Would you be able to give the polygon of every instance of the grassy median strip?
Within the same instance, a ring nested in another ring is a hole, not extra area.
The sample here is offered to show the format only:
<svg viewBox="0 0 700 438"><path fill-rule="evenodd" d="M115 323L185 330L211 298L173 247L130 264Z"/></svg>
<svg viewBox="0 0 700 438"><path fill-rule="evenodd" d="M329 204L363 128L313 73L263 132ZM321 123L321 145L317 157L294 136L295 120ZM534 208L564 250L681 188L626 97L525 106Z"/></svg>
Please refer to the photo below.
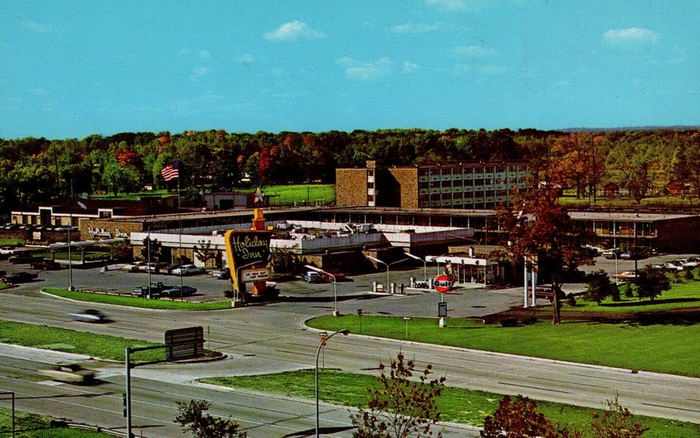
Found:
<svg viewBox="0 0 700 438"><path fill-rule="evenodd" d="M674 283L669 291L665 291L652 302L648 299L641 300L637 297L625 297L624 292L627 285L620 285L620 301L613 301L609 298L602 301L600 305L592 301L588 301L581 297L577 297L575 306L564 306L562 310L571 311L618 312L646 312L681 308L696 307L700 308L700 281L690 280L691 281L680 283ZM550 306L542 308L551 310ZM635 285L631 289L636 290Z"/></svg>
<svg viewBox="0 0 700 438"><path fill-rule="evenodd" d="M231 301L227 300L197 303L197 302L163 300L157 299L149 299L137 297L111 295L76 291L68 291L64 289L44 288L43 292L65 298L87 302L100 303L142 308L157 309L182 310L215 310L231 308Z"/></svg>
<svg viewBox="0 0 700 438"><path fill-rule="evenodd" d="M364 316L349 315L340 317L326 316L311 319L306 323L311 327L327 330L349 329L351 333L436 344L600 365L700 377L700 357L697 353L697 341L700 337L700 325L648 325L566 322L556 327L546 322L514 327L502 327L498 325L486 325L476 321L461 319L447 319L447 328L438 328L438 319L413 317L409 322L400 317ZM408 326L408 338L405 334Z"/></svg>
<svg viewBox="0 0 700 438"><path fill-rule="evenodd" d="M233 377L220 377L201 379L202 382L237 388L281 394L289 396L312 399L315 397L314 370L301 370L276 374ZM493 413L502 396L495 394L447 386L437 403L444 421L455 422L477 426L482 426L485 417ZM367 406L368 396L368 388L379 388L379 379L373 375L357 374L335 370L324 369L320 371L319 384L319 398L326 402L359 408ZM589 429L592 413L598 410L548 402L538 402L538 411L554 422L558 422L583 430ZM667 438L665 437L688 438L700 436L700 425L663 419L639 416L636 420L650 429L644 437Z"/></svg>
<svg viewBox="0 0 700 438"><path fill-rule="evenodd" d="M11 285L4 283L0 283L0 290L6 289L11 287Z"/></svg>
<svg viewBox="0 0 700 438"><path fill-rule="evenodd" d="M18 437L29 438L100 438L113 437L113 435L93 431L64 427L52 427L50 418L44 416L32 414L21 411L15 411L15 430ZM12 410L0 407L0 436L4 436L8 437L12 436ZM9 405L9 395L3 395L1 403Z"/></svg>
<svg viewBox="0 0 700 438"><path fill-rule="evenodd" d="M98 358L123 361L125 348L130 347L138 347L160 345L145 341L71 330L41 325L28 324L8 321L0 321L0 343L6 343L87 355ZM135 362L164 360L164 349L157 349L134 353Z"/></svg>

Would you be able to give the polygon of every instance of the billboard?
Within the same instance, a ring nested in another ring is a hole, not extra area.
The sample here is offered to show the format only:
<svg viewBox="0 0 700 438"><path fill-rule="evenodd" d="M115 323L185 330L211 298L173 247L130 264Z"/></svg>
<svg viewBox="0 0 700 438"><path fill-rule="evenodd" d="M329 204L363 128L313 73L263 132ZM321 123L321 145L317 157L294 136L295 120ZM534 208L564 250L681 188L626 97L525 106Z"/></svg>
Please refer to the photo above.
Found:
<svg viewBox="0 0 700 438"><path fill-rule="evenodd" d="M232 286L234 290L240 292L242 283L259 281L264 280L269 277L269 271L267 266L270 254L270 242L272 231L254 230L230 230L225 233L224 239L227 257L227 262L231 275Z"/></svg>

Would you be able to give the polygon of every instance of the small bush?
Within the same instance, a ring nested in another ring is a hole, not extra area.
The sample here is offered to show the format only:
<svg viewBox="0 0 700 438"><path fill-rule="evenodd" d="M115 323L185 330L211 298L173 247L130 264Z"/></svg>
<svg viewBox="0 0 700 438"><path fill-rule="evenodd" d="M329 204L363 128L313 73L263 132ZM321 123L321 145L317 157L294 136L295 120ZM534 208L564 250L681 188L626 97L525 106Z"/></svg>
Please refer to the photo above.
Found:
<svg viewBox="0 0 700 438"><path fill-rule="evenodd" d="M628 283L625 287L624 292L624 296L627 298L632 298L634 295L633 289L631 285L631 284Z"/></svg>
<svg viewBox="0 0 700 438"><path fill-rule="evenodd" d="M522 324L525 325L530 325L534 324L538 322L538 318L536 317L529 317L531 318L526 318L522 320Z"/></svg>
<svg viewBox="0 0 700 438"><path fill-rule="evenodd" d="M695 277L692 270L689 270L685 271L684 280L691 281L695 279Z"/></svg>
<svg viewBox="0 0 700 438"><path fill-rule="evenodd" d="M231 290L224 290L223 293L225 297L230 299L234 297L234 292Z"/></svg>
<svg viewBox="0 0 700 438"><path fill-rule="evenodd" d="M575 296L571 295L569 295L566 301L567 305L573 307L577 305Z"/></svg>
<svg viewBox="0 0 700 438"><path fill-rule="evenodd" d="M518 320L515 318L505 318L500 321L501 326L504 327L516 327L518 324Z"/></svg>

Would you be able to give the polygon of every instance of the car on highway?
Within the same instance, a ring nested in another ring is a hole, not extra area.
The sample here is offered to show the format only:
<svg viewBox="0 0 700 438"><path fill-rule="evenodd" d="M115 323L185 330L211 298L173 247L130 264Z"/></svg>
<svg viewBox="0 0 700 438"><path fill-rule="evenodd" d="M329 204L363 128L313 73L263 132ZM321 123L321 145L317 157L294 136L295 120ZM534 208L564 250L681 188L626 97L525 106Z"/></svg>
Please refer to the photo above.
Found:
<svg viewBox="0 0 700 438"><path fill-rule="evenodd" d="M6 258L10 256L14 255L16 248L14 245L6 245L8 246L4 246L0 247L0 257Z"/></svg>
<svg viewBox="0 0 700 438"><path fill-rule="evenodd" d="M165 288L159 292L161 296L174 297L181 297L194 295L197 291L197 289L193 287L187 286L178 287L171 287Z"/></svg>
<svg viewBox="0 0 700 438"><path fill-rule="evenodd" d="M64 362L65 363L60 363L48 369L39 370L38 372L43 375L47 376L54 380L69 383L85 384L94 382L96 373L95 371L84 368L78 363L74 363Z"/></svg>
<svg viewBox="0 0 700 438"><path fill-rule="evenodd" d="M184 276L189 275L195 275L203 273L205 271L204 269L191 264L183 265L183 266L172 269L171 273L175 275L182 275Z"/></svg>
<svg viewBox="0 0 700 438"><path fill-rule="evenodd" d="M100 323L109 321L108 317L102 312L98 310L94 309L87 309L82 311L68 314L73 320L81 322Z"/></svg>
<svg viewBox="0 0 700 438"><path fill-rule="evenodd" d="M636 273L633 271L626 271L616 274L614 274L613 277L621 281L632 280L636 278Z"/></svg>
<svg viewBox="0 0 700 438"><path fill-rule="evenodd" d="M698 261L689 259L680 259L676 261L679 263L685 268L691 269L699 266L700 264Z"/></svg>
<svg viewBox="0 0 700 438"><path fill-rule="evenodd" d="M3 283L14 284L31 282L39 276L35 273L23 272L16 272L14 273L6 274L3 279Z"/></svg>

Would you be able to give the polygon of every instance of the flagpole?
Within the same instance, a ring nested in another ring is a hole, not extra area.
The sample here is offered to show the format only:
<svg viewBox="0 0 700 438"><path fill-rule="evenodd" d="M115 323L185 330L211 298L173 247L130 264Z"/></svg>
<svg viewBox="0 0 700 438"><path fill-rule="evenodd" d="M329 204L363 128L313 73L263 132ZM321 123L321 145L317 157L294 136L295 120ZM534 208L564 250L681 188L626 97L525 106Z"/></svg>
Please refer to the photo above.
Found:
<svg viewBox="0 0 700 438"><path fill-rule="evenodd" d="M182 248L182 229L180 197L180 179L179 162L178 164L177 192L178 221L179 223L179 243L180 273L179 277L180 283L180 300L182 301L183 275L182 263L183 259Z"/></svg>

